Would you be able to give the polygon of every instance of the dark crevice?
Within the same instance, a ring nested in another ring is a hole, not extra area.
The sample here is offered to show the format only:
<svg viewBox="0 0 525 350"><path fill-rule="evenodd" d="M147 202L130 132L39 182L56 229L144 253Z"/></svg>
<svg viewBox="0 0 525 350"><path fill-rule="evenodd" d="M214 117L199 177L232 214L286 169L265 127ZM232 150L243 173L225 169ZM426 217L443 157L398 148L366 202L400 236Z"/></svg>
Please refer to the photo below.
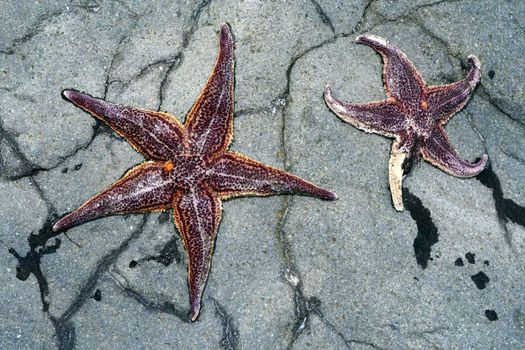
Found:
<svg viewBox="0 0 525 350"><path fill-rule="evenodd" d="M77 153L90 147L94 140L100 133L99 127L100 123L97 121L93 128L93 136L87 143L73 150L64 156L59 157L59 161L54 165L47 168L39 166L33 163L23 154L14 138L0 126L0 133L8 142L10 147L15 155L23 165L23 170L18 174L14 176L6 176L7 179L15 181L25 178L32 178L43 172L54 170L59 167L70 158L74 157Z"/></svg>
<svg viewBox="0 0 525 350"><path fill-rule="evenodd" d="M362 343L358 340L349 340L345 338L341 332L337 331L335 327L326 321L321 311L321 303L320 299L314 296L308 298L304 295L302 282L299 271L295 263L290 243L284 228L288 212L290 205L290 201L289 197L284 197L283 208L279 214L279 220L276 231L277 239L281 248L281 254L284 265L283 276L286 282L291 288L293 293L294 309L294 319L291 330L290 337L287 348L291 349L299 336L310 329L310 320L312 315L316 315L336 333L340 337L344 340L349 349L351 343ZM361 342L364 344L368 344L368 342Z"/></svg>
<svg viewBox="0 0 525 350"><path fill-rule="evenodd" d="M525 158L521 157L515 153L509 150L500 147L499 150L508 157L511 158L520 163L523 165L525 165Z"/></svg>
<svg viewBox="0 0 525 350"><path fill-rule="evenodd" d="M376 26L383 25L387 23L404 22L408 20L412 22L418 26L422 26L417 21L414 15L419 11L424 9L438 5L442 3L452 3L466 1L464 0L439 0L432 3L423 4L419 6L415 7L411 9L407 9L403 14L395 17L388 17L381 13L375 13L380 19L379 23L374 23L372 27L366 30L370 30ZM375 0L373 0L368 3L370 4Z"/></svg>
<svg viewBox="0 0 525 350"><path fill-rule="evenodd" d="M0 171L7 179L12 180L16 180L23 177L31 176L35 172L42 170L41 168L30 161L27 158L20 149L19 145L15 139L10 133L5 130L1 121L0 122L0 136L4 139L14 155L22 164L22 168L18 171L20 174L16 176L9 176L3 173L5 171L3 167Z"/></svg>
<svg viewBox="0 0 525 350"><path fill-rule="evenodd" d="M140 14L136 12L131 8L129 4L128 5L125 1L119 0L115 0L116 4L117 3L129 13L131 18L136 17L138 17L144 14L145 13Z"/></svg>
<svg viewBox="0 0 525 350"><path fill-rule="evenodd" d="M55 333L54 337L57 341L59 350L71 350L75 348L76 340L76 334L74 325L70 320L58 323L56 319L52 316L49 316L55 328Z"/></svg>
<svg viewBox="0 0 525 350"><path fill-rule="evenodd" d="M324 24L329 27L332 33L335 34L335 29L330 18L329 17L319 3L315 0L310 0L310 1L313 5L323 24Z"/></svg>
<svg viewBox="0 0 525 350"><path fill-rule="evenodd" d="M333 43L339 39L348 37L354 34L359 31L363 23L366 19L369 11L371 7L375 0L369 0L364 7L362 16L357 23L349 32L336 34L335 35L316 44L311 46L302 52L294 56L291 60L289 64L285 73L286 75L286 85L283 91L272 101L272 105L279 107L286 107L289 101L288 101L290 92L291 78L291 74L293 69L298 61L314 51L332 43ZM313 0L310 1L314 2Z"/></svg>
<svg viewBox="0 0 525 350"><path fill-rule="evenodd" d="M476 176L476 179L482 183L486 187L492 190L492 193L499 222L504 232L505 239L509 246L512 246L512 235L507 226L509 220L525 228L525 207L519 205L511 199L504 198L500 180L493 170L490 161L484 170Z"/></svg>
<svg viewBox="0 0 525 350"><path fill-rule="evenodd" d="M137 261L134 261L134 264L130 263L130 267L133 265L133 268L145 261L154 261L159 263L167 267L173 263L174 260L178 264L180 264L182 260L182 257L178 249L177 243L178 239L179 239L177 235L173 235L171 239L167 242L165 244L160 251L158 255L150 255L146 257L142 258Z"/></svg>
<svg viewBox="0 0 525 350"><path fill-rule="evenodd" d="M45 26L46 22L50 21L55 17L59 16L63 13L63 9L60 9L53 12L43 14L38 17L35 23L31 26L31 30L26 33L22 37L16 38L12 41L10 46L6 49L0 51L0 53L6 54L11 55L9 54L14 54L18 46L27 42L35 36L42 31Z"/></svg>
<svg viewBox="0 0 525 350"><path fill-rule="evenodd" d="M426 27L421 24L414 18L407 18L407 20L420 29L423 33L439 43L439 45L443 48L447 55L449 59L450 64L454 67L454 61L449 58L455 59L465 71L469 67L466 60L467 58L453 52L448 42L436 34L430 29ZM454 77L448 77L447 80L454 81L458 80L462 76L458 76ZM454 74L459 74L459 70L454 72Z"/></svg>
<svg viewBox="0 0 525 350"><path fill-rule="evenodd" d="M220 347L225 350L234 350L239 348L239 331L235 324L233 319L227 312L223 306L215 299L210 297L214 304L215 310L216 315L219 316L221 323L223 332L222 333L222 338L220 342Z"/></svg>
<svg viewBox="0 0 525 350"><path fill-rule="evenodd" d="M186 323L190 323L190 316L189 318L190 311L176 305L172 302L168 300L162 302L150 300L143 295L138 291L132 288L126 278L115 268L109 273L115 283L126 296L134 300L145 308L148 312L169 314L174 316L182 322Z"/></svg>
<svg viewBox="0 0 525 350"><path fill-rule="evenodd" d="M9 253L13 255L18 261L16 268L16 276L19 280L26 281L32 273L34 275L38 283L43 312L48 312L50 303L48 282L41 269L41 258L46 255L55 253L61 245L61 240L57 237L52 244L47 244L49 240L59 234L52 231L51 227L56 218L55 214L51 214L46 221L43 226L36 235L31 233L28 238L29 250L23 257L13 248L9 248Z"/></svg>
<svg viewBox="0 0 525 350"><path fill-rule="evenodd" d="M286 233L284 231L284 227L287 216L290 201L289 197L284 197L283 202L283 208L279 214L279 221L275 233L281 249L281 254L284 266L283 276L286 282L291 288L293 293L294 309L295 318L292 327L290 340L288 345L288 349L291 349L294 343L303 331L309 329L310 323L310 314L312 309L310 308L308 300L306 299L302 290L302 284L299 272L297 268L293 257L289 240Z"/></svg>
<svg viewBox="0 0 525 350"><path fill-rule="evenodd" d="M413 9L411 12L422 10L422 9L435 6L444 3L455 3L464 1L466 0L439 0L432 3L429 3L421 5Z"/></svg>
<svg viewBox="0 0 525 350"><path fill-rule="evenodd" d="M361 32L363 28L363 26L365 22L368 17L369 11L370 11L375 0L368 0L364 7L363 12L361 16L356 25L352 31L352 35L354 33Z"/></svg>
<svg viewBox="0 0 525 350"><path fill-rule="evenodd" d="M347 348L352 349L351 344L355 344L366 345L379 350L385 350L385 349L369 341L361 340L352 338L348 340L343 333L338 330L333 324L326 319L321 310L321 302L317 297L313 297L309 299L309 304L311 312L319 317L320 320L334 332L337 336L343 340Z"/></svg>
<svg viewBox="0 0 525 350"><path fill-rule="evenodd" d="M81 9L87 12L94 13L96 13L100 8L100 4L96 3L76 3L78 4L74 4L73 7Z"/></svg>
<svg viewBox="0 0 525 350"><path fill-rule="evenodd" d="M127 249L130 242L136 239L141 235L146 222L147 214L143 217L137 229L125 240L116 248L112 250L98 261L93 271L81 288L79 292L66 309L59 317L49 314L49 316L55 328L55 335L59 348L65 350L73 349L75 345L75 328L71 319L93 295L100 277L108 271L110 266L114 264L123 252Z"/></svg>
<svg viewBox="0 0 525 350"><path fill-rule="evenodd" d="M424 207L420 199L409 191L405 186L403 189L403 201L412 218L416 223L418 232L413 244L417 263L424 269L426 268L429 260L432 260L431 253L432 246L438 242L438 230L432 221L431 212L425 207Z"/></svg>
<svg viewBox="0 0 525 350"><path fill-rule="evenodd" d="M163 224L170 221L171 213L169 210L167 210L159 214L158 219L157 219L159 224Z"/></svg>
<svg viewBox="0 0 525 350"><path fill-rule="evenodd" d="M168 67L175 63L175 61L179 55L177 55L174 57L159 59L155 61L144 66L134 78L135 80L139 79L150 72L154 69L159 67L160 66L168 66ZM111 82L115 82L117 81L113 81Z"/></svg>
<svg viewBox="0 0 525 350"><path fill-rule="evenodd" d="M111 84L110 77L111 73L114 68L115 63L117 59L121 54L120 49L121 45L127 40L130 34L134 29L139 21L140 17L136 16L132 16L133 22L127 34L122 35L116 46L116 48L111 58L110 63L106 71L105 78L104 87L104 91L102 99L106 101L108 91Z"/></svg>
<svg viewBox="0 0 525 350"><path fill-rule="evenodd" d="M291 200L289 196L283 198L283 205L281 210L278 214L278 221L275 233L280 247L283 264L283 270L282 274L286 282L292 288L294 307L294 318L289 341L287 348L291 349L294 343L303 331L309 329L310 325L310 308L302 290L302 284L299 272L295 264L290 242L284 229ZM286 144L286 107L289 99L291 79L291 72L297 61L311 50L308 50L293 58L286 71L286 85L284 91L276 98L272 102L273 106L281 111L282 117L282 123L280 133L283 166L285 171L289 171L287 162L288 158Z"/></svg>
<svg viewBox="0 0 525 350"><path fill-rule="evenodd" d="M262 107L258 108L245 108L234 112L234 118L243 117L241 116L263 113L272 113L273 111L271 107Z"/></svg>
<svg viewBox="0 0 525 350"><path fill-rule="evenodd" d="M291 74L293 69L298 61L313 51L333 42L340 38L350 36L353 32L347 33L338 34L332 37L310 47L301 53L293 57L285 73L286 77L286 85L283 91L272 101L272 105L279 107L285 107L288 103L290 93L291 79Z"/></svg>
<svg viewBox="0 0 525 350"><path fill-rule="evenodd" d="M158 97L158 103L157 110L160 111L162 107L164 98L164 91L168 81L169 75L178 68L179 68L181 64L183 59L183 56L182 51L173 59L173 63L170 64L166 70L166 72L163 77L160 84L159 88ZM184 46L183 49L185 49Z"/></svg>
<svg viewBox="0 0 525 350"><path fill-rule="evenodd" d="M212 0L203 0L193 12L189 22L189 28L183 32L182 37L182 47L177 55L171 59L169 64L163 77L160 84L158 92L158 98L159 102L157 108L158 112L162 109L164 97L164 92L167 85L170 74L178 68L182 64L184 57L184 52L189 45L190 41L197 29L198 23L200 16L205 8L208 7Z"/></svg>
<svg viewBox="0 0 525 350"><path fill-rule="evenodd" d="M280 249L283 263L283 276L287 284L292 288L294 305L294 319L287 348L292 348L294 343L302 333L310 328L310 316L314 314L320 315L320 301L317 297L306 298L303 292L303 287L299 271L295 264L292 251L291 246L284 228L291 202L291 198L287 195L283 200L283 205L281 210L278 215L278 223L275 232ZM281 149L283 154L282 159L285 171L289 171L287 150L286 143L287 110L289 103L291 84L291 76L293 69L298 61L310 53L343 37L347 37L353 34L357 29L359 25L366 15L372 0L366 5L362 17L353 30L348 33L341 33L336 35L310 47L292 58L285 72L286 80L286 84L283 90L271 103L272 108L280 111L282 115L282 124L280 132ZM344 343L349 344L346 338Z"/></svg>
<svg viewBox="0 0 525 350"><path fill-rule="evenodd" d="M491 96L482 82L480 82L479 85L479 89L481 92L481 97L482 97L491 105L502 114L507 117L513 121L518 123L522 126L525 125L525 121L518 118L512 115L501 106L500 102Z"/></svg>

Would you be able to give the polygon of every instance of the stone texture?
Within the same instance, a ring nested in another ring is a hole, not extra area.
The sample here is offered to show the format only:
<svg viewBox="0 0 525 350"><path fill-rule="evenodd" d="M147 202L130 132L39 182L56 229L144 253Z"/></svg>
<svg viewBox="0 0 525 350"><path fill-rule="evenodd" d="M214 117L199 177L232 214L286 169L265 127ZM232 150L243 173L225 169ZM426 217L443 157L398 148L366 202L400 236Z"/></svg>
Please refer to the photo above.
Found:
<svg viewBox="0 0 525 350"><path fill-rule="evenodd" d="M524 5L518 1L355 1L317 0L286 2L206 0L146 3L141 1L4 3L0 4L0 227L0 275L4 331L0 333L1 349L83 349L87 348L334 349L520 348L525 340L524 268L525 234L525 132L523 107ZM236 40L236 114L233 150L304 177L338 193L338 202L326 202L306 197L245 198L226 201L200 317L192 324L188 319L186 254L170 212L107 218L85 224L54 237L49 224L113 182L143 159L125 141L59 96L64 88L75 88L118 103L169 111L184 119L213 67L218 47L217 31L221 22L231 23ZM483 78L470 103L445 126L460 154L471 161L487 151L492 169L473 179L456 179L421 161L404 181L411 203L402 214L392 208L387 180L387 165L391 140L364 133L340 121L324 104L322 93L325 83L330 83L337 98L359 102L384 98L380 58L371 48L353 43L356 35L364 32L381 35L404 50L430 84L445 84L463 77L468 54L475 54L482 60ZM437 229L438 241L430 247L426 269L415 260L414 241ZM481 271L490 279L484 289L478 289L472 277ZM499 318L491 322L484 311L493 309ZM467 263L465 253L476 255L475 264ZM465 263L462 267L453 263L460 257Z"/></svg>

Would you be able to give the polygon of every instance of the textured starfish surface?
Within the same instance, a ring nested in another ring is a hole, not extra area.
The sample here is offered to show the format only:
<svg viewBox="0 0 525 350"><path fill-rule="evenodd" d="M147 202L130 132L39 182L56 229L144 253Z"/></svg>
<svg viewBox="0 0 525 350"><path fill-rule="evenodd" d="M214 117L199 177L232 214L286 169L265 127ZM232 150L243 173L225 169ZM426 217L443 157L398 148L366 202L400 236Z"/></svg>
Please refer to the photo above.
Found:
<svg viewBox="0 0 525 350"><path fill-rule="evenodd" d="M421 156L426 160L449 174L459 177L472 177L481 172L486 165L489 156L485 155L476 163L472 164L460 158L444 130L443 125L466 104L481 75L479 59L471 54L468 58L470 70L464 79L447 85L427 86L420 74L404 53L382 38L371 35L361 35L356 38L356 42L370 46L381 55L384 63L383 76L387 96L386 100L363 103L348 103L333 98L330 86L326 86L324 97L327 104L336 115L346 122L366 132L375 133L394 138L389 165L389 182L394 208L399 211L403 211L402 186L403 177Z"/></svg>
<svg viewBox="0 0 525 350"><path fill-rule="evenodd" d="M53 227L54 231L64 230L87 221L111 215L172 209L175 223L183 239L188 255L188 283L192 322L196 319L199 313L202 295L209 272L215 240L222 211L221 200L232 197L253 195L263 196L281 193L294 193L308 195L332 201L337 198L335 194L291 174L263 164L238 153L228 150L233 134L234 74L234 43L229 24L222 24L220 36L220 50L214 70L199 97L187 115L183 126L175 116L166 113L118 105L72 90L64 90L63 95L73 103L109 125L112 129L125 138L149 160L135 167L107 189L87 201L81 206L55 223Z"/></svg>

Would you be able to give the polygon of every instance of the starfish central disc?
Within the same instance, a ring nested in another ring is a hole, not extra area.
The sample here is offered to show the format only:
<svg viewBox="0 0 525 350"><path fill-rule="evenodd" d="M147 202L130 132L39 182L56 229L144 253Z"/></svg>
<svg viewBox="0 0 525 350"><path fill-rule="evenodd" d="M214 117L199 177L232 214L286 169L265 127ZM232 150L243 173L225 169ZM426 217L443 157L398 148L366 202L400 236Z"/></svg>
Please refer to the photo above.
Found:
<svg viewBox="0 0 525 350"><path fill-rule="evenodd" d="M188 189L202 181L206 173L206 165L202 156L188 155L175 156L172 162L170 161L172 165L170 166L172 175L177 186L184 189Z"/></svg>

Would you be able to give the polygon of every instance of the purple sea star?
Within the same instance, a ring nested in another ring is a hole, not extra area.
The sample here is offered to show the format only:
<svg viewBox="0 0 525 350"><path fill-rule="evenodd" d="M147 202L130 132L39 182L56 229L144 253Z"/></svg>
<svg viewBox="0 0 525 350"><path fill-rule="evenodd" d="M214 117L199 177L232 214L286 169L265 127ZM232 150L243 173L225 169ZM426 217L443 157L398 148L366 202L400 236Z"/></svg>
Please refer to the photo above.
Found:
<svg viewBox="0 0 525 350"><path fill-rule="evenodd" d="M404 53L382 38L371 35L361 35L356 38L356 42L370 46L382 56L384 64L383 77L387 96L386 100L364 103L348 103L333 98L330 86L326 86L324 97L327 104L334 113L343 120L366 132L375 133L394 138L389 165L389 182L394 208L399 211L403 211L402 182L404 174L410 170L410 166L421 157L449 174L459 177L472 177L481 172L486 165L489 156L485 155L476 163L472 164L461 159L452 145L443 127L450 118L465 105L480 78L480 61L473 54L468 57L470 69L465 79L447 85L427 86L420 74Z"/></svg>
<svg viewBox="0 0 525 350"><path fill-rule="evenodd" d="M111 215L151 211L161 211L173 208L175 223L183 239L188 255L188 282L192 321L196 321L201 305L201 299L210 268L214 244L222 212L221 200L233 197L250 195L263 196L281 193L299 193L329 200L338 198L335 194L291 174L263 164L238 153L228 150L233 136L234 74L234 43L229 24L222 24L220 36L220 50L214 70L203 90L182 125L177 118L167 113L117 105L74 90L64 90L63 95L73 103L109 125L113 130L125 138L149 160L133 168L118 181L54 224L53 231L59 231L92 220Z"/></svg>

